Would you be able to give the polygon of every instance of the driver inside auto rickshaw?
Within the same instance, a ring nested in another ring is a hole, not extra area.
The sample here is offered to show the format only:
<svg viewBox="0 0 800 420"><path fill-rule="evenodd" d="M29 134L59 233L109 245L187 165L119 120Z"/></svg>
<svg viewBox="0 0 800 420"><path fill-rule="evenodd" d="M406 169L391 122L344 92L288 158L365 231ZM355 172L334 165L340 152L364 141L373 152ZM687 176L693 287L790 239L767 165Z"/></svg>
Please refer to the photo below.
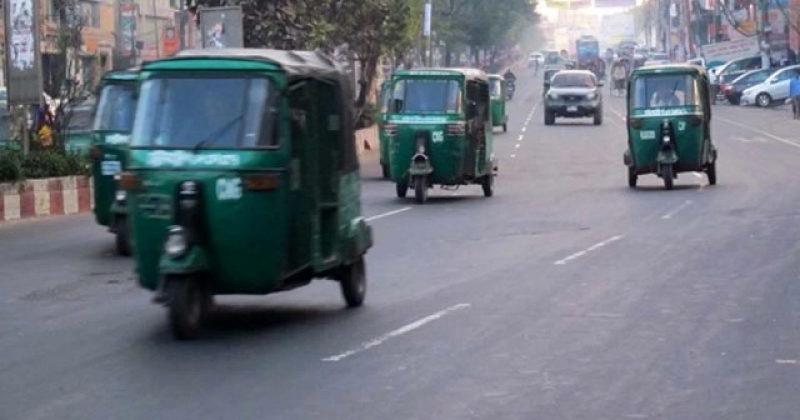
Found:
<svg viewBox="0 0 800 420"><path fill-rule="evenodd" d="M668 107L681 106L682 104L680 98L675 93L678 87L677 84L666 82L662 82L657 85L655 94L653 97L653 106L660 107Z"/></svg>

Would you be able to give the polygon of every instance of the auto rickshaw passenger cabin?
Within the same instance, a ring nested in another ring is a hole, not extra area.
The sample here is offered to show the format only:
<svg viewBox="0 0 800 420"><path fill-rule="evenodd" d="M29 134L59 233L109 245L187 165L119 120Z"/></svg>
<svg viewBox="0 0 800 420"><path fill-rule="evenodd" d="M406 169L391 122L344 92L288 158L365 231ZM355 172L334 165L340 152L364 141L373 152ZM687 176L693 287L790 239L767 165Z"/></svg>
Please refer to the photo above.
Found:
<svg viewBox="0 0 800 420"><path fill-rule="evenodd" d="M209 49L182 51L175 57L144 63L140 79L139 105L132 138L130 171L121 180L131 195L137 267L140 286L157 292L156 301L168 305L172 330L179 339L195 337L205 311L213 294L266 294L301 287L317 277L338 280L347 305L361 306L366 290L364 255L372 245L372 232L361 215L359 163L354 142L354 91L350 75L336 62L317 52L250 49ZM363 88L357 106L363 105Z"/></svg>

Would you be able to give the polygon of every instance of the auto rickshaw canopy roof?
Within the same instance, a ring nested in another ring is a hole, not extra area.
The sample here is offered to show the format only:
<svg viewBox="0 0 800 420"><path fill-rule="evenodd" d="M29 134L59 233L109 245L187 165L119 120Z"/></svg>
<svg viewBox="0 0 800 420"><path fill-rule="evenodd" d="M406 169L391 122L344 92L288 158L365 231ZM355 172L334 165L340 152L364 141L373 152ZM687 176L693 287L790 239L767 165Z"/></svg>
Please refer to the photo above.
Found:
<svg viewBox="0 0 800 420"><path fill-rule="evenodd" d="M462 76L467 80L477 80L488 81L489 77L483 70L471 68L419 68L421 69L404 70L400 70L394 73L393 77L414 76Z"/></svg>
<svg viewBox="0 0 800 420"><path fill-rule="evenodd" d="M684 63L670 63L668 64L660 64L656 65L639 67L631 73L631 77L637 77L649 75L687 74L708 79L708 72L703 68L694 64Z"/></svg>
<svg viewBox="0 0 800 420"><path fill-rule="evenodd" d="M110 80L121 81L134 81L138 80L139 76L139 68L137 67L126 70L122 70L110 71L103 74L102 80L106 81Z"/></svg>

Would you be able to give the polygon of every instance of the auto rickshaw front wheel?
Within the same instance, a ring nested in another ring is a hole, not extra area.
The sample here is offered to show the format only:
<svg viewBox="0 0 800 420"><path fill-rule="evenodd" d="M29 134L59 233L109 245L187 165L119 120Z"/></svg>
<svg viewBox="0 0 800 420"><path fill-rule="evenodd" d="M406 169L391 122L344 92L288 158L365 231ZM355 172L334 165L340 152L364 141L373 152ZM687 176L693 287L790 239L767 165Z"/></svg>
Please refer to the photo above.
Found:
<svg viewBox="0 0 800 420"><path fill-rule="evenodd" d="M168 317L171 330L174 337L180 340L190 340L199 337L203 323L212 304L212 299L206 288L201 285L195 276L188 276L168 279L165 285L168 307Z"/></svg>
<svg viewBox="0 0 800 420"><path fill-rule="evenodd" d="M428 196L428 186L427 177L423 176L415 176L413 181L414 185L415 195L415 199L418 204L423 204L427 202Z"/></svg>
<svg viewBox="0 0 800 420"><path fill-rule="evenodd" d="M672 190L674 185L674 171L672 165L665 165L661 167L661 175L664 181L664 185L666 190Z"/></svg>
<svg viewBox="0 0 800 420"><path fill-rule="evenodd" d="M343 267L341 279L339 279L341 291L344 299L348 307L353 308L362 306L366 295L366 272L364 259L361 255L356 261Z"/></svg>

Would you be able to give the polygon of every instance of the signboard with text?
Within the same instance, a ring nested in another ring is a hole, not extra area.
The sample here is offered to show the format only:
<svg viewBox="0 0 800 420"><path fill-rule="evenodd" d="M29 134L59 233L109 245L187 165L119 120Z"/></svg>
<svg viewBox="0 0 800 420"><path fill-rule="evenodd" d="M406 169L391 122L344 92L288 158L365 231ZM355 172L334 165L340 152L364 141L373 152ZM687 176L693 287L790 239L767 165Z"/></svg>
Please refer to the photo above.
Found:
<svg viewBox="0 0 800 420"><path fill-rule="evenodd" d="M5 2L5 68L8 105L40 104L42 97L43 80L42 75L42 61L40 45L39 17L39 0L10 0Z"/></svg>

